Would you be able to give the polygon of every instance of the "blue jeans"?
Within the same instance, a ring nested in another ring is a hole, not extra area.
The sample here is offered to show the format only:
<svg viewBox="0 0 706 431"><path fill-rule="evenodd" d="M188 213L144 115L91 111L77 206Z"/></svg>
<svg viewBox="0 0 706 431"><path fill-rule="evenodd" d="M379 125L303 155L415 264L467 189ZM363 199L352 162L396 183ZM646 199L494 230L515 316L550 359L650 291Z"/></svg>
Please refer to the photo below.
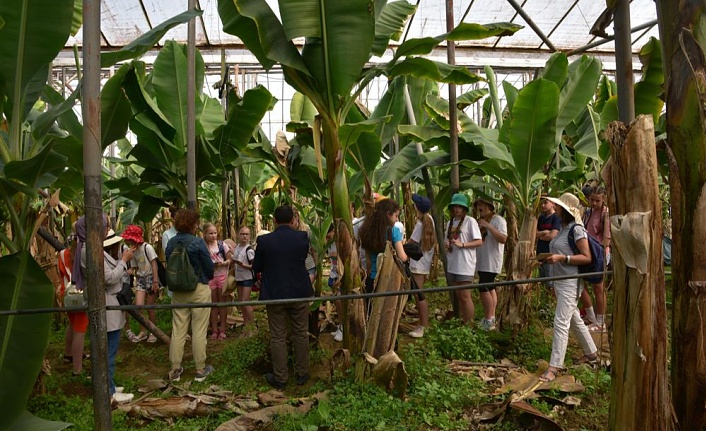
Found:
<svg viewBox="0 0 706 431"><path fill-rule="evenodd" d="M116 330L107 332L108 358L109 384L109 393L112 397L115 392L114 373L115 375L115 363L119 344L120 336L120 330Z"/></svg>

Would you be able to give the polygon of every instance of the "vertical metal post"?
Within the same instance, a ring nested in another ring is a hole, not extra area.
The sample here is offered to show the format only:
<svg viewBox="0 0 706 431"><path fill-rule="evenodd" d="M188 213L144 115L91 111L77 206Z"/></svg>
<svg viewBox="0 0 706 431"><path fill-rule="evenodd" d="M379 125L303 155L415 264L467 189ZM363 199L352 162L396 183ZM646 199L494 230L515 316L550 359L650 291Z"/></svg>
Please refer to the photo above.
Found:
<svg viewBox="0 0 706 431"><path fill-rule="evenodd" d="M454 193L458 192L460 187L459 170L458 164L459 158L458 145L456 87L452 82L448 84L450 131L449 129L450 145L450 153L451 169L450 176L451 192ZM451 32L454 27L453 0L446 0L446 24L447 32ZM449 65L455 65L455 43L449 40L447 43L447 61ZM450 298L455 316L460 317L460 307L456 295L450 291Z"/></svg>
<svg viewBox="0 0 706 431"><path fill-rule="evenodd" d="M620 121L629 124L635 117L634 94L634 83L631 46L630 0L617 0L617 5L614 16L615 45L616 65L616 79L618 91L618 109Z"/></svg>
<svg viewBox="0 0 706 431"><path fill-rule="evenodd" d="M236 234L241 227L240 210L241 203L240 198L240 167L236 167L232 173L233 183L233 214ZM233 81L234 85L233 91L238 95L240 94L240 72L239 67L236 63L234 67ZM227 96L226 99L226 112L229 112L229 104ZM243 216L243 223L247 219ZM253 231L253 238L256 233L257 232ZM245 213L244 209L242 213ZM236 238L236 240L240 238Z"/></svg>
<svg viewBox="0 0 706 431"><path fill-rule="evenodd" d="M456 86L452 83L448 83L449 108L450 134L450 146L451 176L450 181L452 192L456 193L459 189L458 147L457 115L456 104ZM447 32L451 32L454 28L453 0L446 0L446 26ZM455 65L455 45L453 41L447 41L447 61L449 65Z"/></svg>
<svg viewBox="0 0 706 431"><path fill-rule="evenodd" d="M195 122L195 97L196 93L195 82L195 28L196 18L191 18L188 23L187 46L187 152L187 207L195 210L197 206L196 185L196 175L195 177L196 163ZM196 0L188 0L188 10L195 10Z"/></svg>
<svg viewBox="0 0 706 431"><path fill-rule="evenodd" d="M87 258L85 280L88 291L88 311L90 327L94 422L95 430L112 430L112 420L110 404L107 345L107 327L105 307L105 295L103 257L103 241L105 234L102 221L103 216L102 203L101 161L100 87L100 1L90 0L83 0L83 71L82 107L83 123L84 191L86 226L87 230L86 253Z"/></svg>
<svg viewBox="0 0 706 431"><path fill-rule="evenodd" d="M111 199L110 212L110 217L111 223L114 229L117 224L117 205L115 199ZM116 142L112 142L109 146L109 150L111 158L115 159L116 155L116 151L117 147ZM111 179L115 178L116 169L114 164L116 163L110 162L109 169ZM109 70L109 79L113 77L115 71L112 65Z"/></svg>

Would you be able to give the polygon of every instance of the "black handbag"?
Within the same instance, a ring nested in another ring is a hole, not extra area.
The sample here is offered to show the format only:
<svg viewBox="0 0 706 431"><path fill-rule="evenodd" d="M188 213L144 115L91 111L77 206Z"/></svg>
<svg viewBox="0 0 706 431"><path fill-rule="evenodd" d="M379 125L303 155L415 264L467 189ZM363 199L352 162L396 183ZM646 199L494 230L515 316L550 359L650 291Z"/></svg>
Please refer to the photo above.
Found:
<svg viewBox="0 0 706 431"><path fill-rule="evenodd" d="M130 283L123 283L122 289L115 295L120 305L132 305L134 298L134 293L132 287Z"/></svg>
<svg viewBox="0 0 706 431"><path fill-rule="evenodd" d="M404 251L410 259L417 261L423 257L423 253L419 244L415 242L410 243L405 243L403 246Z"/></svg>

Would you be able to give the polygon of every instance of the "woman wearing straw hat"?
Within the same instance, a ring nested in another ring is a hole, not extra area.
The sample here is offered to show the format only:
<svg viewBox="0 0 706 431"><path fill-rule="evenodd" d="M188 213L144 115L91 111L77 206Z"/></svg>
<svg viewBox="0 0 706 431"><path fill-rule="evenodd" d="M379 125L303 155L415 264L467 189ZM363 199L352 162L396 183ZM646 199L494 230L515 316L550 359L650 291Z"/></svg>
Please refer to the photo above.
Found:
<svg viewBox="0 0 706 431"><path fill-rule="evenodd" d="M127 263L133 256L133 249L126 249L119 260L115 258L109 253L111 247L116 247L122 239L111 230L107 230L108 220L104 215L103 223L107 231L103 243L105 298L105 305L119 305L116 295L123 287L122 277L127 271ZM120 337L120 331L125 322L123 312L118 310L106 311L107 344L108 354L108 369L109 391L112 401L119 403L129 402L133 398L133 394L124 393L122 387L116 387L114 381L117 354ZM80 274L81 282L77 286L91 287L85 285L85 274L87 262L87 250L84 246L86 239L86 223L85 216L81 216L76 223L76 231L78 240L77 251L80 255L80 266L79 270L74 270L73 274ZM75 276L74 282L78 281Z"/></svg>
<svg viewBox="0 0 706 431"><path fill-rule="evenodd" d="M552 352L548 368L539 379L545 382L554 380L558 372L563 366L568 342L569 330L573 330L585 355L578 361L581 363L597 361L597 349L588 329L581 318L577 306L580 295L580 284L576 278L555 281L554 286L557 302L555 313ZM553 276L578 275L578 265L590 264L591 258L587 235L581 221L581 213L579 209L579 199L571 193L565 193L559 198L546 198L554 203L556 212L562 222L561 231L550 243L550 254L544 261L553 265ZM574 254L569 244L568 233L574 225L574 241L580 253Z"/></svg>
<svg viewBox="0 0 706 431"><path fill-rule="evenodd" d="M447 227L445 245L447 249L447 277L452 285L465 285L473 282L476 264L476 248L482 245L482 238L477 221L473 218L467 216L469 207L467 198L464 194L455 193L448 207L451 217ZM469 325L473 324L475 311L470 289L460 289L454 291L458 300L462 320Z"/></svg>

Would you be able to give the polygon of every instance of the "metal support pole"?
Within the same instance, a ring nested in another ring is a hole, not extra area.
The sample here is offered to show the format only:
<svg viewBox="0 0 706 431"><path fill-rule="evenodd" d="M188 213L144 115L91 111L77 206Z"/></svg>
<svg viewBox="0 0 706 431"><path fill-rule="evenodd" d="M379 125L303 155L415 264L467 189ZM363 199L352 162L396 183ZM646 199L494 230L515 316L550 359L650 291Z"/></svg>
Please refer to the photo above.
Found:
<svg viewBox="0 0 706 431"><path fill-rule="evenodd" d="M459 189L458 147L458 141L456 99L456 88L454 84L450 83L448 85L450 131L450 151L451 173L450 183L453 193L456 193ZM447 32L451 32L454 28L453 0L446 0L446 26ZM455 45L453 41L447 41L447 61L449 65L455 65Z"/></svg>
<svg viewBox="0 0 706 431"><path fill-rule="evenodd" d="M518 3L514 0L507 0L508 2L525 21L547 46L552 52L556 52L557 50L555 46L551 42L549 39L537 25L529 16Z"/></svg>
<svg viewBox="0 0 706 431"><path fill-rule="evenodd" d="M454 193L458 192L460 185L458 161L459 161L457 119L457 107L456 88L454 83L448 83L449 107L449 115L450 127L449 131L450 143L450 153L451 169L450 176L451 192ZM453 0L446 0L446 24L447 32L452 32L454 25ZM455 65L455 43L452 41L447 41L447 61L449 65ZM455 316L460 317L460 308L456 294L450 294L450 298Z"/></svg>
<svg viewBox="0 0 706 431"><path fill-rule="evenodd" d="M101 1L83 0L83 71L82 107L83 123L84 192L87 235L86 242L86 254L87 258L85 280L88 291L88 312L90 327L94 423L96 431L112 430L112 418L110 404L107 344L107 328L105 304L103 241L105 234L103 223L101 168L101 160L100 87L100 11Z"/></svg>
<svg viewBox="0 0 706 431"><path fill-rule="evenodd" d="M599 39L593 42L583 46L570 51L566 54L569 56L580 54L588 50L612 41L615 39L615 34L606 38ZM630 30L631 34L643 30L650 28L658 24L658 20L654 19L638 26L634 27Z"/></svg>
<svg viewBox="0 0 706 431"><path fill-rule="evenodd" d="M195 119L195 97L196 93L195 82L195 27L196 19L192 18L188 21L187 48L187 134L186 138L187 144L187 208L196 209L197 205L196 186L196 176L195 174L196 166ZM188 10L196 10L196 0L188 0Z"/></svg>
<svg viewBox="0 0 706 431"><path fill-rule="evenodd" d="M633 74L632 61L630 21L630 0L617 0L617 4L614 16L615 44L616 66L616 79L618 91L618 111L620 121L629 124L635 117L634 94L634 78Z"/></svg>

